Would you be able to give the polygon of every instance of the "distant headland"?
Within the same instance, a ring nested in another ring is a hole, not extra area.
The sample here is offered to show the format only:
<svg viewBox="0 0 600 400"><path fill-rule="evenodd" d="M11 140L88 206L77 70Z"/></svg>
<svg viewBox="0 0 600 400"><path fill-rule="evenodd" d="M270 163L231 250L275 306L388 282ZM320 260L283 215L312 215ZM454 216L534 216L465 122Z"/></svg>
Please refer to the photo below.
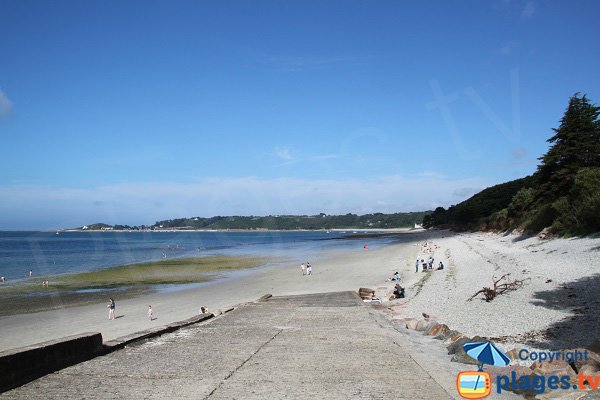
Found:
<svg viewBox="0 0 600 400"><path fill-rule="evenodd" d="M346 229L367 229L371 230L384 229L410 228L421 225L424 217L432 212L430 211L398 213L387 214L379 213L360 215L350 213L343 215L329 215L322 213L315 215L280 215L258 216L216 216L207 218L201 217L178 218L158 221L152 225L144 225L134 226L117 224L95 223L74 228L66 229L70 231L167 231L216 230L270 231L275 230L323 230Z"/></svg>

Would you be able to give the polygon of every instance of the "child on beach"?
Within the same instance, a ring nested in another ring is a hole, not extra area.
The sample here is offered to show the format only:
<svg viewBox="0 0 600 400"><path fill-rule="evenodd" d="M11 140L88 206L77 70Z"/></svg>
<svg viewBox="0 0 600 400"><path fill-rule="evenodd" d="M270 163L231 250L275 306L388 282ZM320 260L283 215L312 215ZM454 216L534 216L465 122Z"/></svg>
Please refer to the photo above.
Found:
<svg viewBox="0 0 600 400"><path fill-rule="evenodd" d="M153 319L152 316L153 318L153 313L152 306L150 305L148 306L148 310L147 314L150 321L154 320Z"/></svg>
<svg viewBox="0 0 600 400"><path fill-rule="evenodd" d="M302 263L301 266L302 274L303 276L306 275L306 267L304 263Z"/></svg>

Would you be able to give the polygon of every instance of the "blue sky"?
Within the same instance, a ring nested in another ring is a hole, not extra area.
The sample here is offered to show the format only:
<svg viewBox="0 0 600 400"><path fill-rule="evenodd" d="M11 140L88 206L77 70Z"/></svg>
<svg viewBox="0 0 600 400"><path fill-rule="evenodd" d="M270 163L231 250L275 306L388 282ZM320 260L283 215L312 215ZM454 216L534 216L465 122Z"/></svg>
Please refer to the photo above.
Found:
<svg viewBox="0 0 600 400"><path fill-rule="evenodd" d="M572 94L583 91L594 102L600 102L598 2L518 0L444 2L392 1L52 1L4 0L0 4L0 130L3 151L0 167L0 229L51 229L95 222L149 224L159 219L190 216L392 212L421 210L458 203L482 188L532 173Z"/></svg>

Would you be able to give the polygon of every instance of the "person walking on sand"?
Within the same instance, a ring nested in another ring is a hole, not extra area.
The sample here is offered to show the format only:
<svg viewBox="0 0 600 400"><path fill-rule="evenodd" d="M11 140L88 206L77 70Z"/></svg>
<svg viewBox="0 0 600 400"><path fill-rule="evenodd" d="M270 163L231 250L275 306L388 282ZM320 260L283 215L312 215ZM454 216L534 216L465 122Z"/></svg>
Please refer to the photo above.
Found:
<svg viewBox="0 0 600 400"><path fill-rule="evenodd" d="M306 275L306 266L303 262L301 265L302 274L303 276Z"/></svg>
<svg viewBox="0 0 600 400"><path fill-rule="evenodd" d="M306 272L307 270L307 275L312 275L312 267L309 262L308 264L307 262Z"/></svg>
<svg viewBox="0 0 600 400"><path fill-rule="evenodd" d="M415 272L417 273L419 271L419 267L420 261L418 258L416 261L416 266L415 264L416 269Z"/></svg>
<svg viewBox="0 0 600 400"><path fill-rule="evenodd" d="M109 303L107 306L107 307L109 310L108 315L108 319L111 320L111 319L114 320L115 316L115 306L116 308L115 302L113 298L109 298Z"/></svg>
<svg viewBox="0 0 600 400"><path fill-rule="evenodd" d="M153 306L149 305L147 314L150 322L151 321L153 320L153 312L152 307Z"/></svg>

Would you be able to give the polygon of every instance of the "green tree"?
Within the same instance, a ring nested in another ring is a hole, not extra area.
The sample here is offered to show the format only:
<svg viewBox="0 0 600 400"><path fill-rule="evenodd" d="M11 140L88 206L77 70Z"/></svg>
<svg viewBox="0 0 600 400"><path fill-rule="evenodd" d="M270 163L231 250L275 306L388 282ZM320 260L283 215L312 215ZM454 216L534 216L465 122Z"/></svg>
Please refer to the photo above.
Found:
<svg viewBox="0 0 600 400"><path fill-rule="evenodd" d="M560 122L559 129L554 129L554 134L548 141L552 145L546 154L540 158L541 163L538 168L537 177L541 186L540 194L546 197L547 202L568 194L574 182L575 175L579 169L586 167L600 167L600 123L598 119L600 108L590 103L586 96L581 96L577 93L571 97L566 111Z"/></svg>
<svg viewBox="0 0 600 400"><path fill-rule="evenodd" d="M552 204L557 213L557 217L552 226L553 231L563 234L582 234L600 231L600 168L584 168L577 173L574 180L574 184L569 195L561 197Z"/></svg>

